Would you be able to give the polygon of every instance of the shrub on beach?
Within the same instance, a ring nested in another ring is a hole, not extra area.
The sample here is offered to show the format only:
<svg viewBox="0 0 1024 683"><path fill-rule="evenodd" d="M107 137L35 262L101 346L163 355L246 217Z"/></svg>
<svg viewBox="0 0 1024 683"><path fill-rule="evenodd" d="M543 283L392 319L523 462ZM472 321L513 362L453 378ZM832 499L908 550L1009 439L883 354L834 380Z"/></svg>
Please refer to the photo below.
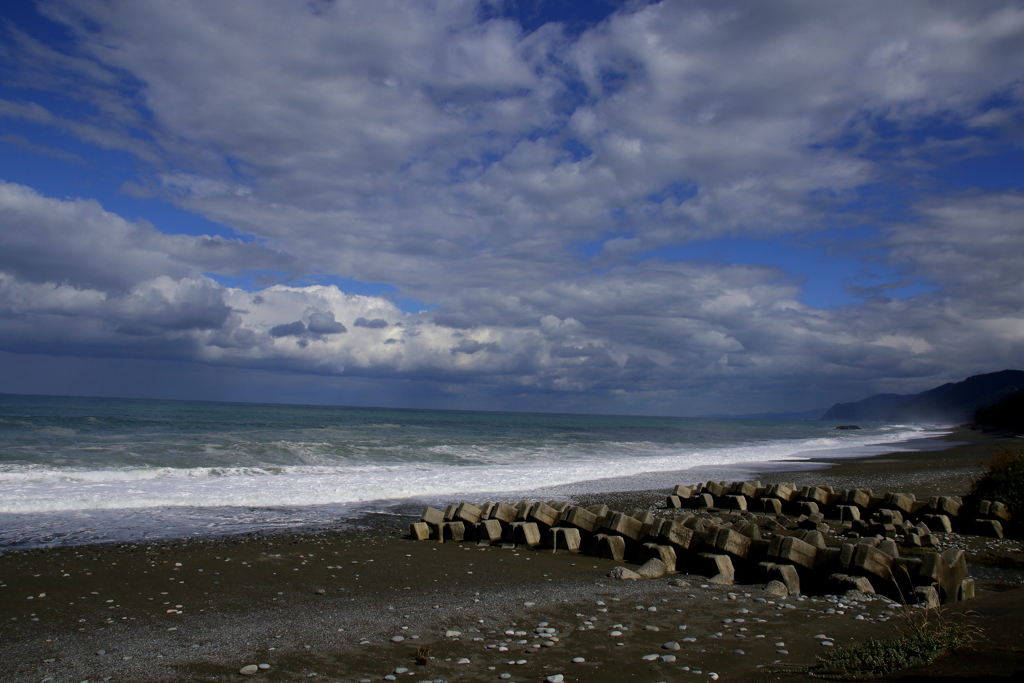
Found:
<svg viewBox="0 0 1024 683"><path fill-rule="evenodd" d="M977 410L974 416L974 422L978 424L987 425L1018 432L1024 432L1024 392L1019 392L993 405Z"/></svg>
<svg viewBox="0 0 1024 683"><path fill-rule="evenodd" d="M1007 447L998 448L993 456L989 471L973 484L970 494L971 499L1001 501L1016 515L1024 514L1024 449L1015 453Z"/></svg>

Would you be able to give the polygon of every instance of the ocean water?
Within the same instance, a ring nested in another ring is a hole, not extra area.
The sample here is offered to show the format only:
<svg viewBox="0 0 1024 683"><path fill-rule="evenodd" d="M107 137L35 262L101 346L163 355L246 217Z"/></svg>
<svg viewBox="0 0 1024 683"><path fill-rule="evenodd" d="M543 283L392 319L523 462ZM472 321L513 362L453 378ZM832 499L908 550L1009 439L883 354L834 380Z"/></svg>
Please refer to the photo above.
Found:
<svg viewBox="0 0 1024 683"><path fill-rule="evenodd" d="M817 422L446 411L0 395L0 548L205 535L305 526L334 525L357 516L455 500L515 500L525 496L561 497L578 493L658 488L710 479L734 479L790 461L811 461L815 457L860 456L903 449L910 440L941 433L941 428L878 424L856 431L837 431L832 424Z"/></svg>

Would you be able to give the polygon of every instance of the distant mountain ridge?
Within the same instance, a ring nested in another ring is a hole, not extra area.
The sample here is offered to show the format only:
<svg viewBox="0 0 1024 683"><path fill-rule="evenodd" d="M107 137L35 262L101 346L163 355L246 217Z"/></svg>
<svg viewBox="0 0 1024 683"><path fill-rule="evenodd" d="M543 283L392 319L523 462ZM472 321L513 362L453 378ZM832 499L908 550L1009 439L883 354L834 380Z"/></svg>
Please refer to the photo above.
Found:
<svg viewBox="0 0 1024 683"><path fill-rule="evenodd" d="M820 419L830 421L864 421L962 423L971 421L976 410L990 406L1014 394L1024 390L1024 371L1004 370L997 372L969 377L962 382L946 384L917 394L902 395L894 394L878 394L858 402L834 404Z"/></svg>

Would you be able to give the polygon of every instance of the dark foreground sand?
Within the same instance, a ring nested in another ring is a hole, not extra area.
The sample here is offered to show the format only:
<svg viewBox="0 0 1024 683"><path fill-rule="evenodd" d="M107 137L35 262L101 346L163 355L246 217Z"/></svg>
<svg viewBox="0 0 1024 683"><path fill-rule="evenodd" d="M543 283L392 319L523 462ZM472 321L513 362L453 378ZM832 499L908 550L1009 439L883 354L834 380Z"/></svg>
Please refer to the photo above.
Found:
<svg viewBox="0 0 1024 683"><path fill-rule="evenodd" d="M388 674L400 681L501 681L539 681L560 672L567 681L705 681L802 680L801 674L766 674L764 666L813 664L825 638L835 646L896 634L904 621L886 599L861 600L851 606L827 596L778 598L763 593L760 586L713 586L700 576L683 576L640 582L606 579L614 562L579 555L405 540L408 517L378 515L361 530L112 546L93 546L4 553L0 558L0 681L72 683L105 681L382 681ZM889 678L994 676L993 681L1024 670L1024 592L1020 541L949 539L969 546L980 597L964 605L987 636L977 647L930 666ZM764 473L761 481L789 481L910 491L919 494L964 492L992 452L992 439L964 430L949 439L970 445L841 462L826 470ZM615 508L663 500L664 491L599 496ZM540 648L536 628L556 628L554 646ZM249 678L237 674L241 666L264 663L271 666ZM676 661L644 660L648 655L674 656ZM671 586L669 578L684 578L690 587Z"/></svg>

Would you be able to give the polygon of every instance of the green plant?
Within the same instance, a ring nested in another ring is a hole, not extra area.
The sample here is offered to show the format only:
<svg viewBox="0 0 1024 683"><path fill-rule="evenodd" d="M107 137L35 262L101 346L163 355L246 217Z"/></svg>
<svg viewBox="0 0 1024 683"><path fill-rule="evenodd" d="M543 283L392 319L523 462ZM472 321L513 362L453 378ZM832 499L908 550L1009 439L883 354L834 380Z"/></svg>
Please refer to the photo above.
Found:
<svg viewBox="0 0 1024 683"><path fill-rule="evenodd" d="M998 500L1007 505L1012 513L1019 514L1024 512L1024 449L1015 453L1005 446L995 449L988 472L973 484L969 497L975 500Z"/></svg>
<svg viewBox="0 0 1024 683"><path fill-rule="evenodd" d="M968 622L969 613L962 613L958 623L950 622L946 613L938 609L919 610L904 606L903 623L900 634L892 638L882 640L870 639L863 643L836 648L825 655L817 656L818 664L806 667L777 669L771 671L778 672L803 673L816 678L842 680L864 680L886 675L905 668L929 663L951 652L969 645L980 635L980 629Z"/></svg>

